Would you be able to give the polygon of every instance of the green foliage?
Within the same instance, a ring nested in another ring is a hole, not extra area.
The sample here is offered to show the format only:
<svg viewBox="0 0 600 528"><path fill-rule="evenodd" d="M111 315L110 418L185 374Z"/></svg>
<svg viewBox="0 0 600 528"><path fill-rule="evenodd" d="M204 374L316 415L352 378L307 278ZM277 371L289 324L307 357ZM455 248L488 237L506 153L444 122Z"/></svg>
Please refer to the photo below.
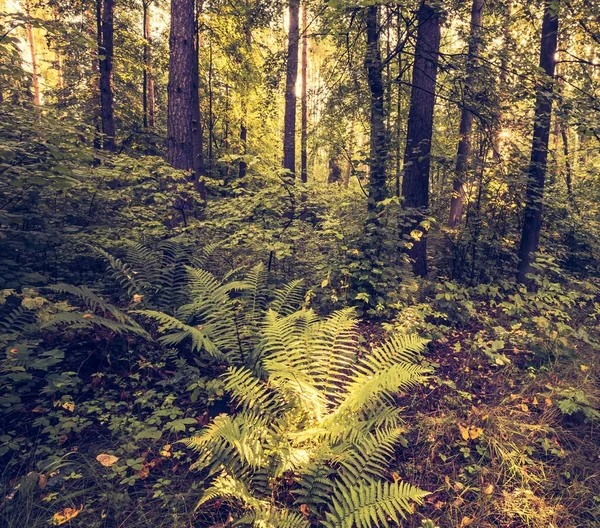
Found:
<svg viewBox="0 0 600 528"><path fill-rule="evenodd" d="M325 526L388 526L388 518L396 521L410 511L409 501L420 502L425 493L406 483L389 483L382 480L387 474L388 462L402 438L400 413L393 400L393 395L423 381L429 371L414 362L426 342L413 336L397 336L368 352L358 355L355 317L350 310L339 311L322 320L310 311L303 310L286 315L267 312L255 365L249 368L232 366L224 376L226 388L239 409L235 415L220 415L199 435L183 441L200 455L194 466L212 476L212 483L200 501L199 507L218 497L246 507L253 511L251 520L242 517L238 523L258 525L258 520L268 518L274 511L294 513L276 497L285 495L287 488L296 498L296 504L304 505L313 521L321 519Z"/></svg>

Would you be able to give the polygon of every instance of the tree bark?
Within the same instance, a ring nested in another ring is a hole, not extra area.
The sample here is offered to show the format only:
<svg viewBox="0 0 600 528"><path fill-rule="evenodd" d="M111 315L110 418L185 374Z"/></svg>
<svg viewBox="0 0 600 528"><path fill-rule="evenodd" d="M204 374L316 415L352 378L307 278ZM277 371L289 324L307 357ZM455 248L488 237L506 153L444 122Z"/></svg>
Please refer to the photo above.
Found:
<svg viewBox="0 0 600 528"><path fill-rule="evenodd" d="M307 117L308 113L307 106L307 56L308 48L307 33L308 29L307 25L307 2L305 1L302 10L302 37L301 72L301 160L301 180L304 184L308 181L307 168L307 131L308 121Z"/></svg>
<svg viewBox="0 0 600 528"><path fill-rule="evenodd" d="M143 26L144 48L143 92L144 128L155 127L155 104L154 85L152 59L152 52L151 48L152 44L151 37L150 12L151 0L143 0Z"/></svg>
<svg viewBox="0 0 600 528"><path fill-rule="evenodd" d="M406 208L418 209L418 213L412 217L412 227L408 228L409 233L421 219L429 204L429 182L431 142L433 127L434 105L440 41L440 31L439 14L424 0L420 6L418 16L418 29L412 78L412 84L404 162L404 175L402 185L402 194ZM415 240L408 252L413 261L413 272L421 277L427 274L426 244L428 243L424 232L420 240Z"/></svg>
<svg viewBox="0 0 600 528"><path fill-rule="evenodd" d="M285 99L284 131L283 138L283 168L289 170L293 177L296 171L295 166L296 116L296 93L295 93L298 68L299 24L299 10L300 0L289 0L288 6L289 18L288 44L286 74Z"/></svg>
<svg viewBox="0 0 600 528"><path fill-rule="evenodd" d="M206 201L206 195L204 179L206 172L204 161L203 148L203 133L200 109L199 84L199 59L200 45L199 18L203 5L203 0L197 0L194 22L194 48L193 61L191 73L192 79L192 93L191 97L192 111L192 137L193 159L194 181L195 188L198 192L202 200Z"/></svg>
<svg viewBox="0 0 600 528"><path fill-rule="evenodd" d="M168 92L168 103L166 157L168 162L176 169L193 170L193 160L192 119L193 113L193 72L195 52L194 47L194 0L171 0L171 22L169 42L170 50Z"/></svg>
<svg viewBox="0 0 600 528"><path fill-rule="evenodd" d="M555 59L559 21L556 11L558 0L545 0L540 53L540 69L544 71L544 78L537 86L531 158L526 191L524 217L521 240L519 250L519 260L517 280L522 283L526 283L527 275L530 271L534 253L538 250L542 219L542 202L544 189L551 121L555 64Z"/></svg>
<svg viewBox="0 0 600 528"><path fill-rule="evenodd" d="M367 77L370 93L370 138L368 213L376 212L377 204L387 197L386 172L386 162L387 152L384 103L384 93L382 65L380 46L380 37L378 25L378 16L379 6L373 5L366 8L366 26L367 46L365 58L365 65L367 72Z"/></svg>
<svg viewBox="0 0 600 528"><path fill-rule="evenodd" d="M101 46L99 50L101 113L102 131L104 135L104 139L103 146L105 150L111 151L115 151L115 137L116 131L114 115L113 72L113 66L114 46L113 42L114 30L114 16L115 0L103 0L101 15Z"/></svg>
<svg viewBox="0 0 600 528"><path fill-rule="evenodd" d="M473 104L473 93L475 81L474 75L479 63L479 56L481 48L481 32L483 11L485 0L473 0L470 25L470 36L465 79L463 90L462 106L458 145L452 195L451 200L448 226L453 228L461 224L466 196L465 183L468 177L471 153L471 140L473 125L473 113L469 107Z"/></svg>
<svg viewBox="0 0 600 528"><path fill-rule="evenodd" d="M241 100L241 112L240 135L240 141L242 149L242 154L246 155L248 151L247 147L248 107L246 98L248 97L249 91L247 88L242 95ZM248 3L248 0L246 0L246 4L245 41L247 47L247 51L250 52L251 48L252 38L250 27L250 15ZM245 160L240 160L239 167L239 177L240 179L245 177L247 173L247 164Z"/></svg>

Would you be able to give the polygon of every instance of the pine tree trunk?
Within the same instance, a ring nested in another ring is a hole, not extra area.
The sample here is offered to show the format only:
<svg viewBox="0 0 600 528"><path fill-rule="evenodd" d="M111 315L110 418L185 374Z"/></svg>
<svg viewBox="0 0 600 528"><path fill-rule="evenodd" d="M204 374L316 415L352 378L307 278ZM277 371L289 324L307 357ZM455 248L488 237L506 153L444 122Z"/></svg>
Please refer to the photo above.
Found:
<svg viewBox="0 0 600 528"><path fill-rule="evenodd" d="M285 97L284 131L283 138L283 168L289 170L293 176L296 171L295 167L296 133L296 93L295 93L298 68L299 24L299 12L300 0L289 0L288 6L289 18L288 44L287 55Z"/></svg>
<svg viewBox="0 0 600 528"><path fill-rule="evenodd" d="M115 0L103 0L101 19L101 48L99 49L100 59L99 63L100 69L100 83L101 113L102 131L104 135L104 141L103 146L105 150L111 151L115 151L115 135L116 131L114 115L113 74L113 64L114 46L113 42L114 28L114 14Z"/></svg>
<svg viewBox="0 0 600 528"><path fill-rule="evenodd" d="M199 194L201 199L205 202L206 196L204 178L206 171L204 162L203 147L203 133L200 110L199 81L200 36L199 29L199 18L203 5L203 0L197 0L194 22L194 47L193 62L191 74L192 78L192 133L193 155L194 185Z"/></svg>
<svg viewBox="0 0 600 528"><path fill-rule="evenodd" d="M192 119L193 113L193 72L195 52L194 47L194 0L171 0L171 22L169 42L170 50L168 92L167 136L166 147L166 159L175 169L193 170L193 160Z"/></svg>
<svg viewBox="0 0 600 528"><path fill-rule="evenodd" d="M384 90L381 54L379 44L378 12L379 8L376 4L366 8L366 26L367 46L365 60L365 66L367 70L367 77L370 93L370 106L371 110L370 121L370 143L368 211L374 214L378 203L387 198L386 173L385 167L387 154L384 108Z"/></svg>
<svg viewBox="0 0 600 528"><path fill-rule="evenodd" d="M465 183L468 177L471 152L471 140L473 125L473 114L468 106L473 105L474 75L478 65L481 46L481 39L482 17L485 0L473 0L472 6L470 28L470 39L467 59L466 76L463 89L462 107L459 134L459 140L456 161L455 172L448 224L449 227L455 227L461 224L466 196Z"/></svg>
<svg viewBox="0 0 600 528"><path fill-rule="evenodd" d="M557 6L557 0L545 0L540 53L540 69L545 72L544 78L537 86L531 158L528 174L522 235L519 250L519 262L517 280L522 283L526 282L528 274L531 270L533 255L538 249L542 220L542 202L543 198L551 122L553 90L553 80L555 68L559 20L555 10Z"/></svg>
<svg viewBox="0 0 600 528"><path fill-rule="evenodd" d="M307 168L307 131L308 121L307 117L308 113L307 106L307 56L308 48L307 33L308 29L307 24L307 2L305 1L302 10L302 44L301 67L301 81L302 85L301 90L301 180L304 184L308 181Z"/></svg>
<svg viewBox="0 0 600 528"><path fill-rule="evenodd" d="M430 156L439 50L440 42L440 30L439 15L425 0L420 6L418 16L418 30L413 70L411 96L404 162L404 175L402 187L405 208L418 209L419 213L414 216L412 226L408 229L408 233L418 224L429 205L429 186ZM413 261L413 270L417 275L424 276L427 272L426 245L427 241L425 232L419 240L415 240L408 252Z"/></svg>
<svg viewBox="0 0 600 528"><path fill-rule="evenodd" d="M148 127L153 128L155 125L155 104L154 85L152 59L152 52L151 48L152 44L151 36L150 11L151 0L143 0L143 25L144 47L144 62L143 85L144 128Z"/></svg>

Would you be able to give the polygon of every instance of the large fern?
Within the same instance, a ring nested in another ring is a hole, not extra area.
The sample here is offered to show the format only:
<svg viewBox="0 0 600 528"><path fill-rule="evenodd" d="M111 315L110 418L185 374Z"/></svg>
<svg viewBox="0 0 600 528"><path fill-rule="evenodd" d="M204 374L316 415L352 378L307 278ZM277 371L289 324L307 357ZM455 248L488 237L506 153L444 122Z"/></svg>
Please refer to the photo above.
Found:
<svg viewBox="0 0 600 528"><path fill-rule="evenodd" d="M292 492L296 505L306 505L312 521L333 527L389 526L411 511L410 502L419 502L426 493L406 483L389 483L386 479L388 464L398 445L403 442L400 413L393 401L394 394L424 380L428 372L415 361L425 344L424 340L413 337L394 337L372 351L358 357L356 318L351 310L340 311L323 320L308 309L286 315L271 311L266 314L255 367L231 367L225 375L225 387L239 407L239 414L233 417L221 415L201 434L186 440L186 445L199 453L198 468L210 468L215 479L201 501L201 505L214 498L225 498L253 512L238 519L238 524L261 526L269 512L295 511L289 503L276 498ZM266 488L261 482L271 482Z"/></svg>

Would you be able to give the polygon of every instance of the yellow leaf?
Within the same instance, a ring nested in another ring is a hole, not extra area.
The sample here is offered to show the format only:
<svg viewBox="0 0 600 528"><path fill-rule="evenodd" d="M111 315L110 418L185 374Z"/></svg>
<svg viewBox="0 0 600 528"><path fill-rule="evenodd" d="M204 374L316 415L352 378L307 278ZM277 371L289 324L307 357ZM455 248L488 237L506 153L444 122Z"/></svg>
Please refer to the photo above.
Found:
<svg viewBox="0 0 600 528"><path fill-rule="evenodd" d="M538 401L536 397L534 397L532 403L537 406L539 402Z"/></svg>
<svg viewBox="0 0 600 528"><path fill-rule="evenodd" d="M82 318L87 319L92 319L94 316L93 315L88 313L89 314L84 314L82 317Z"/></svg>
<svg viewBox="0 0 600 528"><path fill-rule="evenodd" d="M493 484L489 484L484 488L483 492L484 494L489 495L493 493L494 488Z"/></svg>
<svg viewBox="0 0 600 528"><path fill-rule="evenodd" d="M549 398L545 398L545 404L548 408L549 407L552 405L552 400Z"/></svg>
<svg viewBox="0 0 600 528"><path fill-rule="evenodd" d="M99 454L96 458L97 461L102 465L106 467L110 467L116 463L119 459L118 457L112 455L106 454Z"/></svg>
<svg viewBox="0 0 600 528"><path fill-rule="evenodd" d="M529 409L527 405L525 404L521 404L520 407L523 412L529 412Z"/></svg>
<svg viewBox="0 0 600 528"><path fill-rule="evenodd" d="M321 286L323 288L325 288L329 283L327 279L326 279L322 281Z"/></svg>
<svg viewBox="0 0 600 528"><path fill-rule="evenodd" d="M133 303L137 303L141 302L144 296L139 294L135 294L134 296L133 294Z"/></svg>
<svg viewBox="0 0 600 528"><path fill-rule="evenodd" d="M590 367L586 365L581 364L583 365L580 365L580 370L583 372L589 371Z"/></svg>
<svg viewBox="0 0 600 528"><path fill-rule="evenodd" d="M71 412L73 412L75 408L75 404L72 402L66 401L68 402L64 402L61 404L62 408Z"/></svg>
<svg viewBox="0 0 600 528"><path fill-rule="evenodd" d="M171 445L167 444L162 448L161 452L160 450L160 455L166 458L168 458L172 456L171 449Z"/></svg>
<svg viewBox="0 0 600 528"><path fill-rule="evenodd" d="M469 434L470 438L474 440L481 436L483 433L483 429L479 427L471 427L469 430Z"/></svg>
<svg viewBox="0 0 600 528"><path fill-rule="evenodd" d="M83 504L78 509L70 508L66 508L54 514L52 520L52 524L56 526L64 524L77 517L83 509Z"/></svg>
<svg viewBox="0 0 600 528"><path fill-rule="evenodd" d="M464 517L463 517L460 524L460 528L463 528L472 524L474 520L466 516Z"/></svg>
<svg viewBox="0 0 600 528"><path fill-rule="evenodd" d="M469 432L468 428L461 425L462 424L457 424L462 438L466 441L469 440Z"/></svg>

